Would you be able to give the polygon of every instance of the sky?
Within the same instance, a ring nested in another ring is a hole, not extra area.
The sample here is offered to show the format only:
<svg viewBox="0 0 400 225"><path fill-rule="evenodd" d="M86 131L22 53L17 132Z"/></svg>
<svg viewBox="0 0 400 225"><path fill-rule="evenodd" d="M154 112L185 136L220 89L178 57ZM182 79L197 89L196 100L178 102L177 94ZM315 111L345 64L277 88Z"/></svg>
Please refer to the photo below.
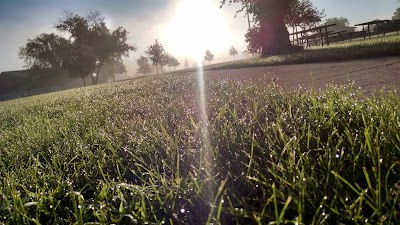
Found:
<svg viewBox="0 0 400 225"><path fill-rule="evenodd" d="M146 51L147 47L157 39L163 44L167 52L177 57L181 64L187 59L191 65L208 49L214 53L215 57L214 62L229 60L228 50L232 45L240 52L245 51L244 35L248 29L247 20L242 13L235 18L235 13L239 6L230 6L219 9L219 0L0 0L0 72L24 69L24 61L18 58L18 52L20 47L26 44L27 40L34 38L42 33L58 33L53 27L62 14L63 10L68 10L77 14L84 15L91 10L99 10L107 19L107 24L112 30L120 26L124 27L129 33L128 42L137 47L137 51L131 53L129 58L123 59L129 75L134 75L136 67L136 60ZM315 6L320 10L325 9L326 18L337 17L347 17L352 25L376 19L390 19L396 8L400 7L400 3L396 0L312 0Z"/></svg>

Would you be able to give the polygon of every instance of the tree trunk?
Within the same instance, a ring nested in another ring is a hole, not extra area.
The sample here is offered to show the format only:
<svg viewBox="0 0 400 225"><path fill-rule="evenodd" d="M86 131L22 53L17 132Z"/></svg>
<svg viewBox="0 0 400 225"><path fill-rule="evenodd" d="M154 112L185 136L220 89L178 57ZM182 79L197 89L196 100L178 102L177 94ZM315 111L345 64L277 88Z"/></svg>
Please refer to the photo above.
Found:
<svg viewBox="0 0 400 225"><path fill-rule="evenodd" d="M261 15L259 15L260 23L260 37L263 41L262 46L262 56L276 55L283 54L290 52L296 49L296 47L291 45L288 31L284 21L284 17L285 13L289 6L289 1L285 0L276 0L274 1L270 1L262 5Z"/></svg>
<svg viewBox="0 0 400 225"><path fill-rule="evenodd" d="M93 76L93 73L91 77L92 79L92 85L97 85L99 76L100 74L100 70L103 65L104 65L104 61L100 63L99 64L97 68L96 75L96 77Z"/></svg>
<svg viewBox="0 0 400 225"><path fill-rule="evenodd" d="M84 76L83 79L84 87L86 87L86 81Z"/></svg>

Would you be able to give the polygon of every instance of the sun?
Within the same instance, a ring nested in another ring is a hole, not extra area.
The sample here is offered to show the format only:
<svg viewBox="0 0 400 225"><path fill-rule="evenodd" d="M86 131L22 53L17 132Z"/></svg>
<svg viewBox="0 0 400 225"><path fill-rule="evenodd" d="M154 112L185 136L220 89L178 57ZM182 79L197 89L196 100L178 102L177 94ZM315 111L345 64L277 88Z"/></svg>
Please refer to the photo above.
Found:
<svg viewBox="0 0 400 225"><path fill-rule="evenodd" d="M192 57L198 59L204 56L205 51L208 49L213 52L217 52L227 48L230 46L232 36L227 24L225 17L219 7L218 1L212 0L182 0L177 6L175 12L172 17L161 29L161 36L160 40L167 49L174 55L178 57Z"/></svg>

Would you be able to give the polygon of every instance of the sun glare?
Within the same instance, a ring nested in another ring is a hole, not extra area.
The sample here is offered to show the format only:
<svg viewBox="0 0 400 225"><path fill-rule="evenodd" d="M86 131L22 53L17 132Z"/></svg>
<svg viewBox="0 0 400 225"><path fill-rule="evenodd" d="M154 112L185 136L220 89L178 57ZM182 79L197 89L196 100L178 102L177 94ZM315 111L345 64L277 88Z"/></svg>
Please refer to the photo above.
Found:
<svg viewBox="0 0 400 225"><path fill-rule="evenodd" d="M224 16L218 5L218 1L212 0L182 0L177 6L174 14L170 20L161 28L161 40L165 47L170 50L170 52L178 57L192 57L198 59L203 56L205 51L209 49L213 52L217 52L230 46L231 38L232 36Z"/></svg>

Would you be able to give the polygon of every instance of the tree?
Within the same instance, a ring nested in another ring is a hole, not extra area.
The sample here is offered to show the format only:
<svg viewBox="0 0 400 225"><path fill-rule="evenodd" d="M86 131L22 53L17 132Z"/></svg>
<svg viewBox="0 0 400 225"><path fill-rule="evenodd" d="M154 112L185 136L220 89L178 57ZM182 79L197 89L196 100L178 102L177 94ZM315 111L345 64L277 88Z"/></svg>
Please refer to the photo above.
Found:
<svg viewBox="0 0 400 225"><path fill-rule="evenodd" d="M160 62L161 69L161 73L163 73L163 70L164 66L168 65L169 61L171 57L172 56L167 53L164 53L161 58L161 64Z"/></svg>
<svg viewBox="0 0 400 225"><path fill-rule="evenodd" d="M149 63L149 59L143 56L141 56L137 61L137 63L139 67L139 68L136 70L140 73L145 75L151 72L150 64Z"/></svg>
<svg viewBox="0 0 400 225"><path fill-rule="evenodd" d="M212 60L213 60L214 56L208 49L205 53L204 59L206 59L204 60L209 62L209 65Z"/></svg>
<svg viewBox="0 0 400 225"><path fill-rule="evenodd" d="M85 77L94 74L96 76L91 76L92 80L92 84L97 84L101 69L105 62L122 62L122 56L128 57L130 51L136 51L136 47L128 44L127 39L128 32L123 27L119 27L112 32L106 27L105 19L99 11L93 11L87 14L86 17L82 16L66 11L63 17L59 19L59 20L55 27L61 32L68 35L71 42L74 47L70 49L71 51L69 55L73 59L69 59L70 63L66 64L65 69L69 72L72 77L76 76ZM81 64L81 71L72 64L78 59L84 59L85 64Z"/></svg>
<svg viewBox="0 0 400 225"><path fill-rule="evenodd" d="M68 40L53 33L49 34L44 34L40 35L33 39L29 39L27 43L22 47L20 47L19 54L19 58L23 59L25 63L25 67L29 69L48 68L60 68L62 67L67 49L69 49L71 44Z"/></svg>
<svg viewBox="0 0 400 225"><path fill-rule="evenodd" d="M326 25L330 24L334 24L342 26L349 26L350 24L349 20L347 18L343 17L338 17L340 18L335 17L334 18L330 18L326 19L324 23L322 23Z"/></svg>
<svg viewBox="0 0 400 225"><path fill-rule="evenodd" d="M285 16L290 8L290 3L295 0L264 0L260 1L246 0L220 0L221 7L226 4L239 3L243 6L239 11L245 11L253 16L253 20L258 28L257 30L253 30L253 34L257 37L255 39L259 41L257 44L261 46L261 52L262 56L281 54L301 49L291 45L288 32L285 23Z"/></svg>
<svg viewBox="0 0 400 225"><path fill-rule="evenodd" d="M173 69L176 70L176 67L180 65L180 63L175 57L170 55L168 62L168 65L171 69L171 67L175 68Z"/></svg>
<svg viewBox="0 0 400 225"><path fill-rule="evenodd" d="M157 73L158 75L158 66L160 65L162 71L162 60L164 56L165 52L163 47L162 44L159 43L157 39L156 39L154 44L150 45L145 53L147 54L152 62L152 64L156 67Z"/></svg>
<svg viewBox="0 0 400 225"><path fill-rule="evenodd" d="M188 60L186 58L185 63L185 69L188 69L190 67L189 64Z"/></svg>
<svg viewBox="0 0 400 225"><path fill-rule="evenodd" d="M230 50L229 51L229 55L233 57L235 60L235 56L239 53L238 52L235 47L231 46Z"/></svg>
<svg viewBox="0 0 400 225"><path fill-rule="evenodd" d="M294 32L299 27L303 29L307 29L314 26L320 22L325 15L324 14L324 10L320 11L316 8L310 0L295 0L293 1L292 1L289 9L285 17L285 21L286 25L292 28Z"/></svg>
<svg viewBox="0 0 400 225"><path fill-rule="evenodd" d="M392 18L392 20L396 20L400 19L400 8L397 8Z"/></svg>
<svg viewBox="0 0 400 225"><path fill-rule="evenodd" d="M226 4L239 3L243 6L237 11L240 12L245 11L247 15L252 15L254 24L253 28L249 28L249 29L245 36L248 44L247 50L251 53L259 53L263 56L282 54L290 52L299 51L303 49L301 46L293 46L290 41L289 34L286 27L285 20L287 21L287 15L290 15L299 11L292 8L297 6L308 7L313 7L312 9L307 8L307 12L313 13L317 12L312 5L309 1L301 0L262 0L257 1L251 0L220 0L221 7ZM304 16L301 16L305 21L309 19ZM296 2L300 2L303 4L293 4Z"/></svg>

